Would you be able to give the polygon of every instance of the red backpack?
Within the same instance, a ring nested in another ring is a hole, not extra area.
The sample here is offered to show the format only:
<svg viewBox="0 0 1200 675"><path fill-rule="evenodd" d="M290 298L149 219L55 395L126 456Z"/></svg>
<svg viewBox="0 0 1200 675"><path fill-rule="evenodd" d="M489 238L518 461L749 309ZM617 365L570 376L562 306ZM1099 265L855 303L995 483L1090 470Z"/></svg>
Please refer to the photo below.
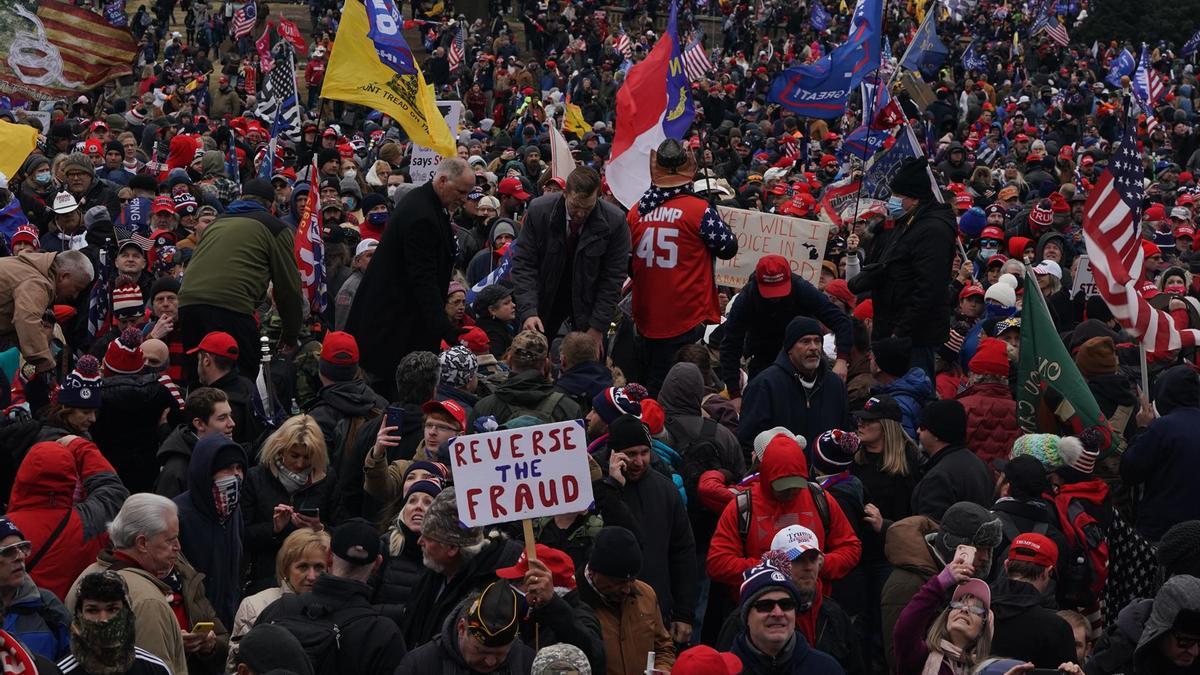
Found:
<svg viewBox="0 0 1200 675"><path fill-rule="evenodd" d="M1092 514L1108 508L1108 487L1101 479L1092 479L1084 482L1062 485L1054 495L1054 501L1061 529L1067 540L1070 548L1066 569L1059 570L1058 579L1059 596L1070 603L1071 607L1082 608L1098 606L1108 573L1109 546L1107 541L1105 525Z"/></svg>

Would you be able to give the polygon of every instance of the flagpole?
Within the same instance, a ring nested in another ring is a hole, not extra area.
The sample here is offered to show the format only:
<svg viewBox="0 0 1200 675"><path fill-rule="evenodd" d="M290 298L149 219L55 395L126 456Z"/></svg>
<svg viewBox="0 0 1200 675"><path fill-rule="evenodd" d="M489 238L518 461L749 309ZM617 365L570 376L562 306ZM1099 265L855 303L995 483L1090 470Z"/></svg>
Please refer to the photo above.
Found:
<svg viewBox="0 0 1200 675"><path fill-rule="evenodd" d="M1148 400L1150 397L1150 393L1148 381L1148 359L1145 344L1143 340L1139 340L1138 344L1139 350L1139 360L1141 380L1141 390L1142 394Z"/></svg>

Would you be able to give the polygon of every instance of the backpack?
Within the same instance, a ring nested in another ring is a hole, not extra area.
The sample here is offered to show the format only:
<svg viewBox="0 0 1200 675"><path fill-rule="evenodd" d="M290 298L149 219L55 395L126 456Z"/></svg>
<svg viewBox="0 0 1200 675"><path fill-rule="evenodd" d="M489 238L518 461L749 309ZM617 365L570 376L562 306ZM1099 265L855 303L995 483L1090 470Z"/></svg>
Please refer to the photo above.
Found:
<svg viewBox="0 0 1200 675"><path fill-rule="evenodd" d="M737 509L739 534L744 543L749 533L752 516L752 501L749 489L736 493L735 498ZM830 514L826 492L814 481L808 481L808 490L812 499L824 532L824 536L828 538L830 527Z"/></svg>
<svg viewBox="0 0 1200 675"><path fill-rule="evenodd" d="M313 675L336 675L344 671L345 661L341 653L343 646L341 639L346 628L361 619L381 616L376 609L369 607L353 607L331 612L322 604L309 604L292 614L283 616L271 622L288 630L299 642L313 667Z"/></svg>
<svg viewBox="0 0 1200 675"><path fill-rule="evenodd" d="M682 460L678 468L687 498L687 504L692 505L689 511L701 509L698 494L698 486L700 475L706 471L723 468L720 459L720 451L715 441L718 423L711 419L703 418L699 434L695 436L686 435L676 420L667 420L665 425L670 434L674 448L679 454Z"/></svg>
<svg viewBox="0 0 1200 675"><path fill-rule="evenodd" d="M373 406L366 415L343 418L336 423L334 430L334 443L330 449L329 457L331 465L339 471L339 475L354 475L353 467L346 465L354 462L356 458L353 446L363 425L383 414L383 410Z"/></svg>
<svg viewBox="0 0 1200 675"><path fill-rule="evenodd" d="M521 416L530 416L536 418L542 423L550 423L555 421L554 413L560 402L566 395L562 392L555 391L551 393L534 408L528 408L520 406L515 406L503 401L497 401L503 405L505 413L496 416L497 423L504 424Z"/></svg>
<svg viewBox="0 0 1200 675"><path fill-rule="evenodd" d="M1058 515L1060 528L1067 540L1070 549L1066 568L1058 571L1059 596L1068 602L1070 606L1086 608L1097 606L1103 591L1108 572L1109 547L1104 526L1087 509L1088 505L1103 506L1107 498L1108 488L1101 480L1094 480L1086 482L1063 485L1054 496L1054 504Z"/></svg>

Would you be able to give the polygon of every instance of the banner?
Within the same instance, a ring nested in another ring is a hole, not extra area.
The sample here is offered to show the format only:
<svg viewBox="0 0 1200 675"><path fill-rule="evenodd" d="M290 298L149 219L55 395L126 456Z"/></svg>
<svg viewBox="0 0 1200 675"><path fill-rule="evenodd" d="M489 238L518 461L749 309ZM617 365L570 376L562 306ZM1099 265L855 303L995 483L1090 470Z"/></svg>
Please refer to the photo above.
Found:
<svg viewBox="0 0 1200 675"><path fill-rule="evenodd" d="M414 145L411 158L409 171L412 183L420 185L431 180L438 165L443 157L431 149L421 145ZM457 136L463 105L461 101L437 101L437 107L445 120L448 128Z"/></svg>
<svg viewBox="0 0 1200 675"><path fill-rule="evenodd" d="M749 210L718 206L717 210L738 239L738 253L730 260L716 260L715 276L718 285L740 288L747 283L759 260L766 255L780 255L789 260L792 271L816 286L819 280L824 253L828 239L829 223Z"/></svg>
<svg viewBox="0 0 1200 675"><path fill-rule="evenodd" d="M36 129L31 126L23 124L15 124L0 120L0 148L4 149L4 153L0 153L0 171L9 177L14 176L25 160L36 148L38 133Z"/></svg>
<svg viewBox="0 0 1200 675"><path fill-rule="evenodd" d="M1082 255L1077 258L1077 266L1073 274L1073 282L1070 297L1074 298L1077 293L1081 292L1090 297L1099 293L1095 280L1092 265L1087 255Z"/></svg>
<svg viewBox="0 0 1200 675"><path fill-rule="evenodd" d="M463 526L474 527L585 511L592 506L593 499L585 429L581 419L457 437L449 442L450 465L454 481L459 518Z"/></svg>

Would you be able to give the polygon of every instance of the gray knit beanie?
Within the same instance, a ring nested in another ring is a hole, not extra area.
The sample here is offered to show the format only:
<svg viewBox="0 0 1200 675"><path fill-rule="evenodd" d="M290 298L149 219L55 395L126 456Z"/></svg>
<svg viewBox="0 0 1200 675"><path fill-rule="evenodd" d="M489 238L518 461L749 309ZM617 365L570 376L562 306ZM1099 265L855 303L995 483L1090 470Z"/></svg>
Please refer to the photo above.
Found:
<svg viewBox="0 0 1200 675"><path fill-rule="evenodd" d="M481 527L465 527L460 519L456 502L455 487L447 487L436 496L426 512L422 525L421 535L445 545L461 548L479 545L483 542L484 535Z"/></svg>

